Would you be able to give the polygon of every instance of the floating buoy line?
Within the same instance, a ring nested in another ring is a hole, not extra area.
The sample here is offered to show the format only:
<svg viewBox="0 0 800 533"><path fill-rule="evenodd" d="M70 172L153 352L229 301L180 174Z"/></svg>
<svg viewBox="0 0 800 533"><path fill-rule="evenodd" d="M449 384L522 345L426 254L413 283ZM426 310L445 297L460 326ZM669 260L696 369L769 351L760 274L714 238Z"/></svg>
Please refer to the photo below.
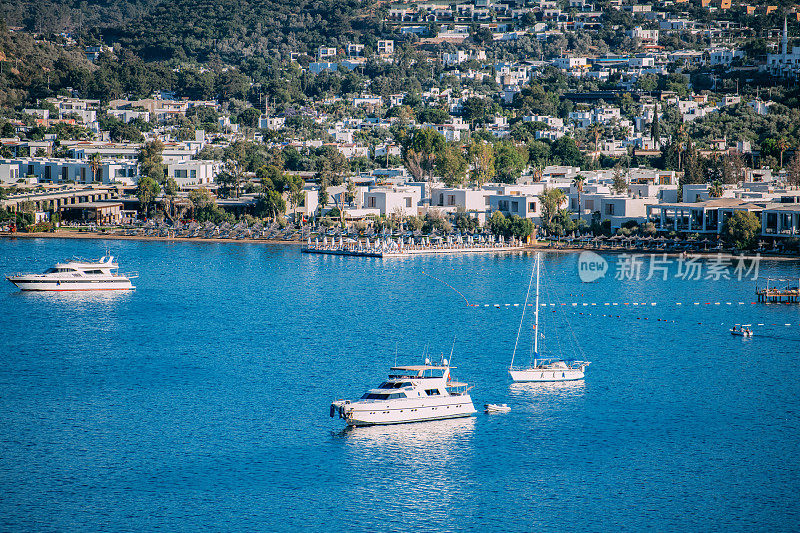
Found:
<svg viewBox="0 0 800 533"><path fill-rule="evenodd" d="M746 305L759 305L759 302L737 302L731 301L729 302L627 302L577 302L555 303L540 303L540 307L600 307L605 306L609 307L618 306L645 307L651 307L659 305L664 306L691 306L714 305L720 306L725 305L729 306ZM526 304L514 303L475 304L467 302L467 306L481 308L487 308L520 307ZM535 305L530 303L526 305L529 307Z"/></svg>
<svg viewBox="0 0 800 533"><path fill-rule="evenodd" d="M788 302L726 301L705 302L701 301L686 302L682 301L668 302L615 302L579 302L539 303L540 307L551 309L555 312L572 308L574 315L649 321L649 322L672 323L682 323L691 322L696 325L715 326L726 326L726 322L696 322L692 320L680 320L643 316L634 316L609 313L594 313L587 311L577 311L577 309L587 308L632 309L651 309L655 307L669 308L685 307L690 308L708 306L726 306L733 307L753 305L765 305L769 306L784 305L792 305ZM483 309L510 309L522 307L534 307L534 303L473 303L460 291L448 283L423 271L423 274L445 285L457 293L466 303L467 307ZM800 323L765 323L750 324L754 326L763 327L787 327L800 326ZM585 295L586 294L568 294L572 297Z"/></svg>

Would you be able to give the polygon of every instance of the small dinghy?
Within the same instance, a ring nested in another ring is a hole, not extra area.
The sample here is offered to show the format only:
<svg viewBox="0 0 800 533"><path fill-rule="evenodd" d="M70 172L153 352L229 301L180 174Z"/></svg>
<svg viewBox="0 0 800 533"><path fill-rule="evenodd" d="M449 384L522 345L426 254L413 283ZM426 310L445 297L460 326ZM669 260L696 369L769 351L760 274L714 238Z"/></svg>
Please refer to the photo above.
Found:
<svg viewBox="0 0 800 533"><path fill-rule="evenodd" d="M485 412L489 414L494 413L503 413L508 412L512 409L508 405L504 403L505 404L485 404L484 406Z"/></svg>
<svg viewBox="0 0 800 533"><path fill-rule="evenodd" d="M749 329L749 325L737 325L730 329L730 333L735 336L750 337L753 335L752 330Z"/></svg>

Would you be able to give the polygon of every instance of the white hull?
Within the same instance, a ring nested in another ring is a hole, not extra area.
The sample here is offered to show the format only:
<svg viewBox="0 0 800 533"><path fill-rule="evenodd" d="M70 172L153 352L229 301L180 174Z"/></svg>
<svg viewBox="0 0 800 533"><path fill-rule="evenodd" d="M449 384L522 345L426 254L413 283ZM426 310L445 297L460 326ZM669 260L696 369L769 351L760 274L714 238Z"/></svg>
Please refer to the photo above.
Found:
<svg viewBox="0 0 800 533"><path fill-rule="evenodd" d="M95 291L118 290L130 290L135 289L129 279L99 280L52 280L35 279L27 280L23 278L15 277L7 278L22 291Z"/></svg>
<svg viewBox="0 0 800 533"><path fill-rule="evenodd" d="M353 426L364 426L397 424L457 418L471 416L476 414L470 395L462 395L441 399L446 401L438 402L433 406L430 401L423 401L415 399L396 400L391 402L371 401L360 401L348 405L349 409L345 418L347 424Z"/></svg>
<svg viewBox="0 0 800 533"><path fill-rule="evenodd" d="M532 369L513 370L509 370L509 374L512 380L516 382L542 382L571 381L584 379L584 371L581 369L546 369L530 368Z"/></svg>

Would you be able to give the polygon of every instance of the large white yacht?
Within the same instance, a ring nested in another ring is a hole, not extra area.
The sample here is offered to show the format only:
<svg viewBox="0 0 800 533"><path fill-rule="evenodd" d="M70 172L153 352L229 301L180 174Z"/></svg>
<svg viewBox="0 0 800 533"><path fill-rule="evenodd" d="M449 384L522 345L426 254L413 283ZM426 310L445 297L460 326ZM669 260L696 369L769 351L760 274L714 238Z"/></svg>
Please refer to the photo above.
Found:
<svg viewBox="0 0 800 533"><path fill-rule="evenodd" d="M6 277L22 291L83 291L128 290L134 289L130 279L135 278L135 274L121 274L117 272L119 267L112 256L106 256L97 261L91 261L75 260L58 264L41 274L18 274Z"/></svg>
<svg viewBox="0 0 800 533"><path fill-rule="evenodd" d="M470 387L465 383L451 381L451 368L447 359L443 359L440 365L432 365L428 359L424 365L391 367L388 379L376 388L368 390L359 400L337 400L330 405L330 416L334 417L337 413L349 426L365 426L395 424L447 419L471 416L476 413L469 391Z"/></svg>

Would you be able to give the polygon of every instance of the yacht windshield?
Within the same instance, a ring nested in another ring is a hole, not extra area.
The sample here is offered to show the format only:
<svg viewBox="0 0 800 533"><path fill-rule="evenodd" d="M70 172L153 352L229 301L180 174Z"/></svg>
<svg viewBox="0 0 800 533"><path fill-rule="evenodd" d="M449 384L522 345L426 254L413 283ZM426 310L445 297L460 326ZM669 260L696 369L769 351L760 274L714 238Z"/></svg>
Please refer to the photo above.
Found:
<svg viewBox="0 0 800 533"><path fill-rule="evenodd" d="M367 393L362 396L361 399L378 400L387 400L403 398L407 398L405 393L399 392L401 393L393 393L389 394L379 393Z"/></svg>
<svg viewBox="0 0 800 533"><path fill-rule="evenodd" d="M413 384L409 382L384 382L377 388L382 389L393 389L402 388L408 386L413 386Z"/></svg>

